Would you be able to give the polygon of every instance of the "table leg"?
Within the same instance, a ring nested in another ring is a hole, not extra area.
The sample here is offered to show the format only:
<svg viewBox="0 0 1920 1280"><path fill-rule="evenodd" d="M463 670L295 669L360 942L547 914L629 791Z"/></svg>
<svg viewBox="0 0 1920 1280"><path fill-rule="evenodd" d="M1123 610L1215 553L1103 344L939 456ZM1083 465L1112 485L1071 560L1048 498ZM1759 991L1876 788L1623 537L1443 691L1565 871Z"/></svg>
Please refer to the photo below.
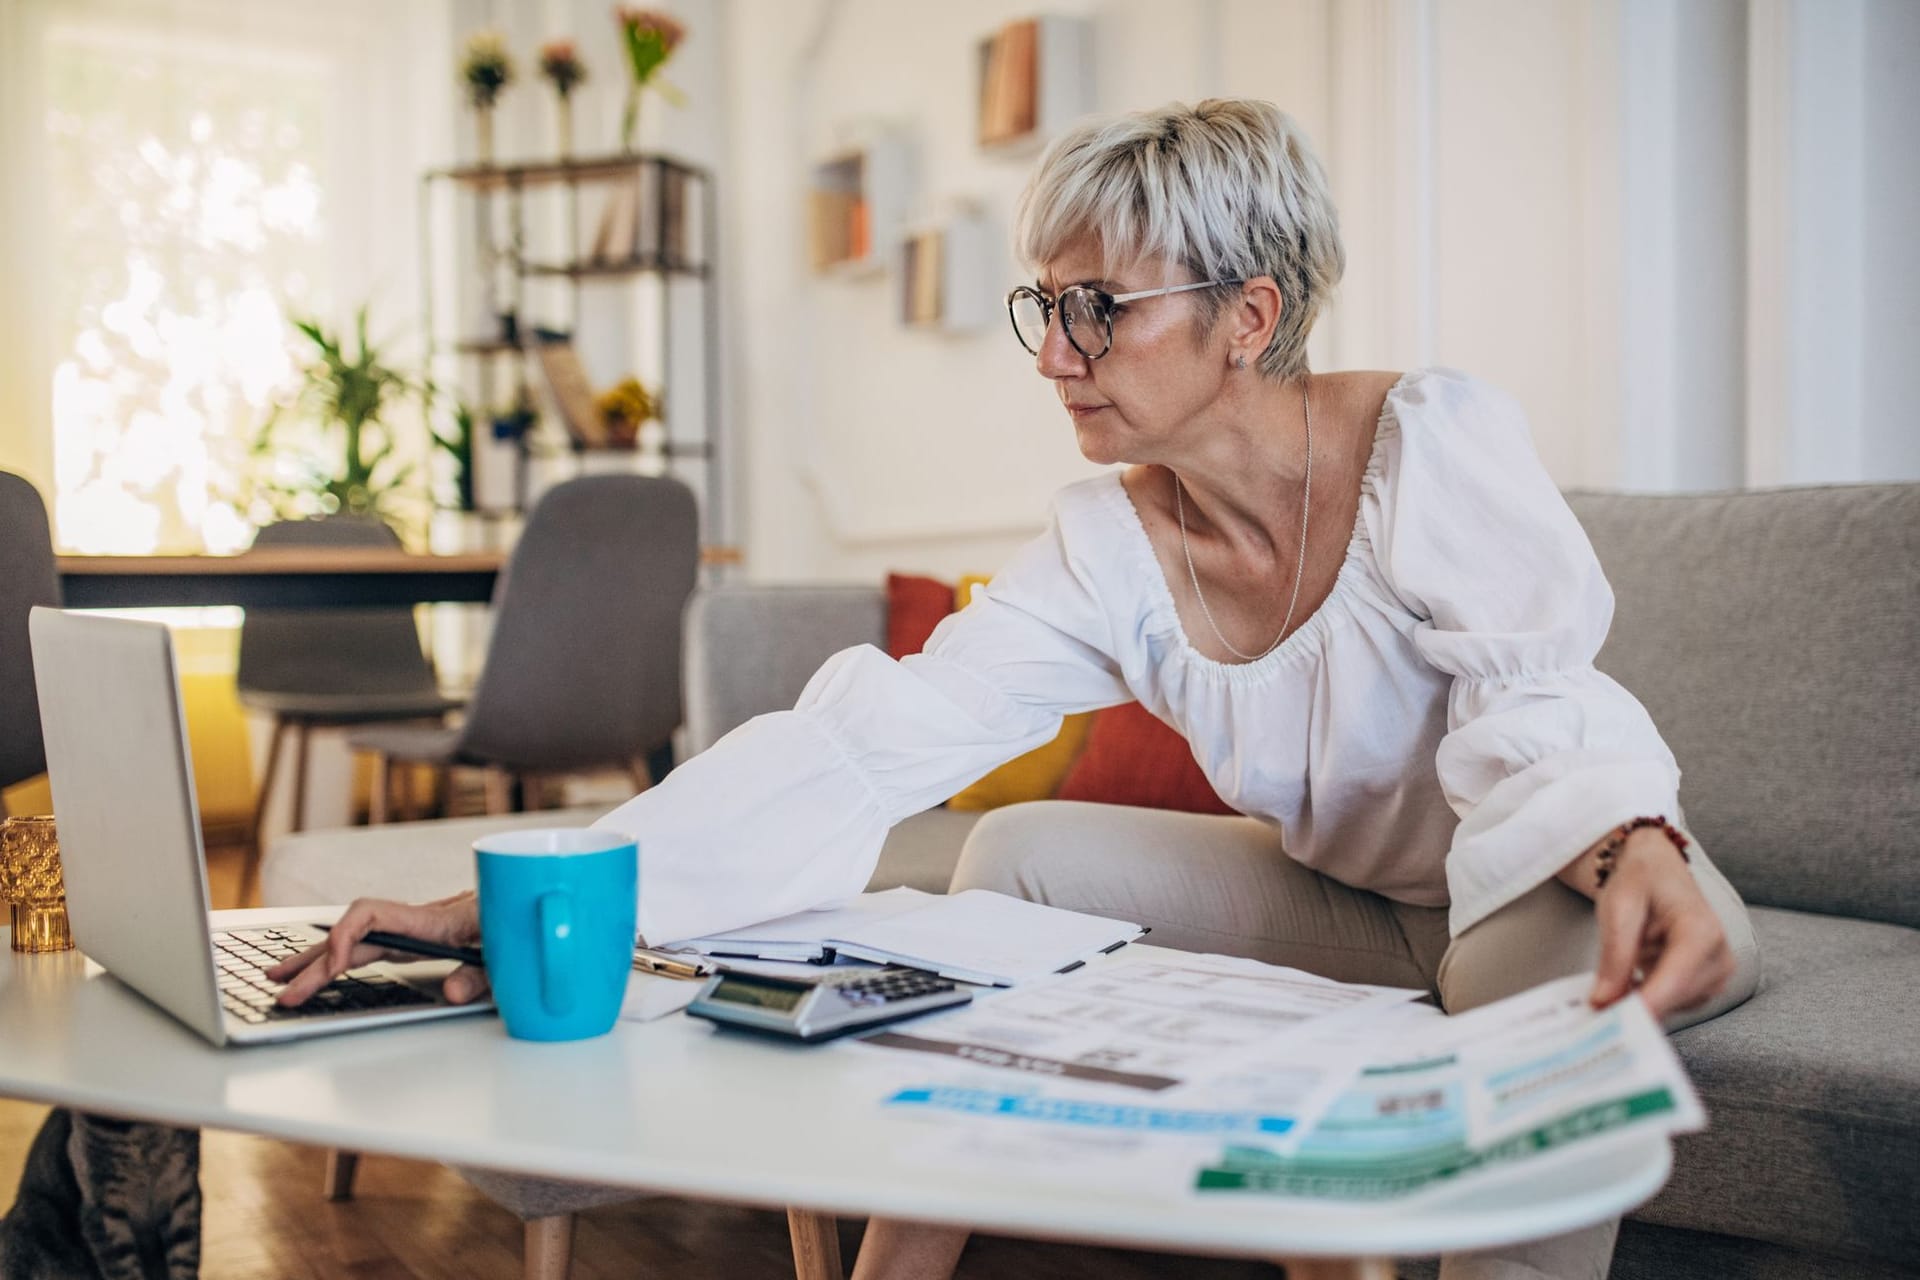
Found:
<svg viewBox="0 0 1920 1280"><path fill-rule="evenodd" d="M354 1181L359 1155L353 1152L328 1149L323 1182L323 1193L328 1201L343 1201L352 1198Z"/></svg>
<svg viewBox="0 0 1920 1280"><path fill-rule="evenodd" d="M567 1213L526 1221L524 1231L523 1280L566 1280L570 1273L575 1216Z"/></svg>
<svg viewBox="0 0 1920 1280"><path fill-rule="evenodd" d="M1390 1258L1369 1258L1343 1259L1320 1258L1279 1260L1286 1273L1286 1280L1395 1280L1395 1269Z"/></svg>
<svg viewBox="0 0 1920 1280"><path fill-rule="evenodd" d="M797 1280L844 1280L835 1217L831 1215L789 1208L788 1213L791 1240Z"/></svg>

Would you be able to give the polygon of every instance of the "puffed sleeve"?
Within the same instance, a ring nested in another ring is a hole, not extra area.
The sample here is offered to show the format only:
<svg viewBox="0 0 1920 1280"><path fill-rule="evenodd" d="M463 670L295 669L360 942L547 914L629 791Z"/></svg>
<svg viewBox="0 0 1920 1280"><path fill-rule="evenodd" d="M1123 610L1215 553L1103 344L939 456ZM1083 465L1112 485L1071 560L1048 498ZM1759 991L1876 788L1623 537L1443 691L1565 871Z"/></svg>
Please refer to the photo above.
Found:
<svg viewBox="0 0 1920 1280"><path fill-rule="evenodd" d="M1399 392L1397 438L1387 441L1391 490L1381 503L1375 537L1387 579L1420 621L1412 638L1421 657L1452 678L1447 725L1436 759L1439 780L1459 822L1446 863L1454 935L1546 880L1616 824L1639 814L1675 814L1679 774L1674 758L1639 700L1593 665L1611 622L1614 598L1589 541L1533 450L1524 414L1510 397L1462 375L1437 370L1405 383Z"/></svg>
<svg viewBox="0 0 1920 1280"><path fill-rule="evenodd" d="M897 662L869 644L848 649L829 659L810 680L794 709L760 716L739 727L595 824L633 834L641 846L639 933L654 945L690 938L844 900L863 890L891 825L942 801L1005 761L1052 739L1064 714L1124 702L1129 696L1111 654L1114 629L1092 587L1093 576L1070 552L1057 510L1048 531L1023 549L966 608L941 622L922 653Z"/></svg>

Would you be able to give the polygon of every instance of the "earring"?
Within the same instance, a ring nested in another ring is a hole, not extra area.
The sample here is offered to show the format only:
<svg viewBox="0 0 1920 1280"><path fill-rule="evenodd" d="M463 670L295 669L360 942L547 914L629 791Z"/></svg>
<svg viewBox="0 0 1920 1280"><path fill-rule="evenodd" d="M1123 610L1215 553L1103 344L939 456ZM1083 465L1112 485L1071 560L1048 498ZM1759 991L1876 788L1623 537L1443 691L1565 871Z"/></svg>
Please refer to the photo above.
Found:
<svg viewBox="0 0 1920 1280"><path fill-rule="evenodd" d="M1246 356L1242 354L1237 357L1237 369L1244 370L1247 366Z"/></svg>

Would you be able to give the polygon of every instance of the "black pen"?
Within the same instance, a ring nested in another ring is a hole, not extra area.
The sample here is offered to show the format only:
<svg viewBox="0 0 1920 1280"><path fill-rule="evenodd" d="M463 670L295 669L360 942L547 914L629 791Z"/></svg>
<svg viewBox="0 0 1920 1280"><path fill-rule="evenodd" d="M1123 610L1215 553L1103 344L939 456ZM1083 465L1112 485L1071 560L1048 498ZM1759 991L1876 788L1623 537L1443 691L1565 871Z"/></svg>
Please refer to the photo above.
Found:
<svg viewBox="0 0 1920 1280"><path fill-rule="evenodd" d="M478 949L446 944L383 931L370 931L361 938L361 942L395 951L433 958L453 960L476 966L484 966L483 953ZM311 927L330 932L333 925L325 923L313 923Z"/></svg>

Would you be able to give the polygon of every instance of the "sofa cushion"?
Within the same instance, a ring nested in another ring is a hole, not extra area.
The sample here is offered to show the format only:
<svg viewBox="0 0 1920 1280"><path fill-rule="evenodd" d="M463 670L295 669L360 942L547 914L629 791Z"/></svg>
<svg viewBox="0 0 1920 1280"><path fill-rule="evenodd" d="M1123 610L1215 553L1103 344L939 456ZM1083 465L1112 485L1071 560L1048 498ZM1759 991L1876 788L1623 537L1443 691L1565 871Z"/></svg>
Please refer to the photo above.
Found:
<svg viewBox="0 0 1920 1280"><path fill-rule="evenodd" d="M1195 759L1187 739L1135 701L1096 712L1087 747L1067 772L1055 796L1059 799L1225 815L1238 813L1221 799Z"/></svg>
<svg viewBox="0 0 1920 1280"><path fill-rule="evenodd" d="M945 805L954 810L983 811L1016 803L1051 798L1085 744L1092 716L1082 714L1065 716L1055 738L996 767L949 798ZM988 580L974 575L951 586L936 579L894 573L887 576L887 653L896 660L922 652L932 633L942 621L971 600L973 587Z"/></svg>
<svg viewBox="0 0 1920 1280"><path fill-rule="evenodd" d="M936 808L905 819L889 831L878 863L866 887L869 893L904 885L931 893L946 893L966 837L984 813Z"/></svg>
<svg viewBox="0 0 1920 1280"><path fill-rule="evenodd" d="M1579 493L1568 495L1617 594L1616 616L1598 665L1641 698L1672 748L1683 772L1681 796L1689 822L1729 878L1751 903L1920 925L1920 484L1815 487L1712 495L1655 496Z"/></svg>
<svg viewBox="0 0 1920 1280"><path fill-rule="evenodd" d="M697 592L688 604L683 660L687 753L698 754L731 729L760 714L791 708L820 664L833 654L855 644L883 645L886 640L885 593L872 586L731 585Z"/></svg>
<svg viewBox="0 0 1920 1280"><path fill-rule="evenodd" d="M1746 1004L1672 1037L1709 1112L1709 1131L1676 1140L1674 1172L1663 1192L1633 1216L1657 1224L1730 1234L1799 1248L1910 1264L1920 1253L1920 1040L1920 929L1756 907L1751 912L1765 968L1761 988Z"/></svg>
<svg viewBox="0 0 1920 1280"><path fill-rule="evenodd" d="M476 876L472 842L495 832L542 827L585 827L605 814L609 805L591 807L298 832L278 838L269 847L261 866L261 902L267 906L297 906L346 903L361 895L411 902L430 901L474 888Z"/></svg>
<svg viewBox="0 0 1920 1280"><path fill-rule="evenodd" d="M886 650L895 659L921 652L934 629L955 610L955 587L940 580L922 576L891 573L886 578Z"/></svg>
<svg viewBox="0 0 1920 1280"><path fill-rule="evenodd" d="M261 874L263 903L272 907L344 903L358 896L377 896L406 901L427 901L474 888L475 868L470 844L489 833L525 828L586 826L605 814L607 805L573 809L302 832L275 840L264 859ZM935 809L910 818L891 829L867 889L874 891L904 885L944 894L965 838L980 815Z"/></svg>

